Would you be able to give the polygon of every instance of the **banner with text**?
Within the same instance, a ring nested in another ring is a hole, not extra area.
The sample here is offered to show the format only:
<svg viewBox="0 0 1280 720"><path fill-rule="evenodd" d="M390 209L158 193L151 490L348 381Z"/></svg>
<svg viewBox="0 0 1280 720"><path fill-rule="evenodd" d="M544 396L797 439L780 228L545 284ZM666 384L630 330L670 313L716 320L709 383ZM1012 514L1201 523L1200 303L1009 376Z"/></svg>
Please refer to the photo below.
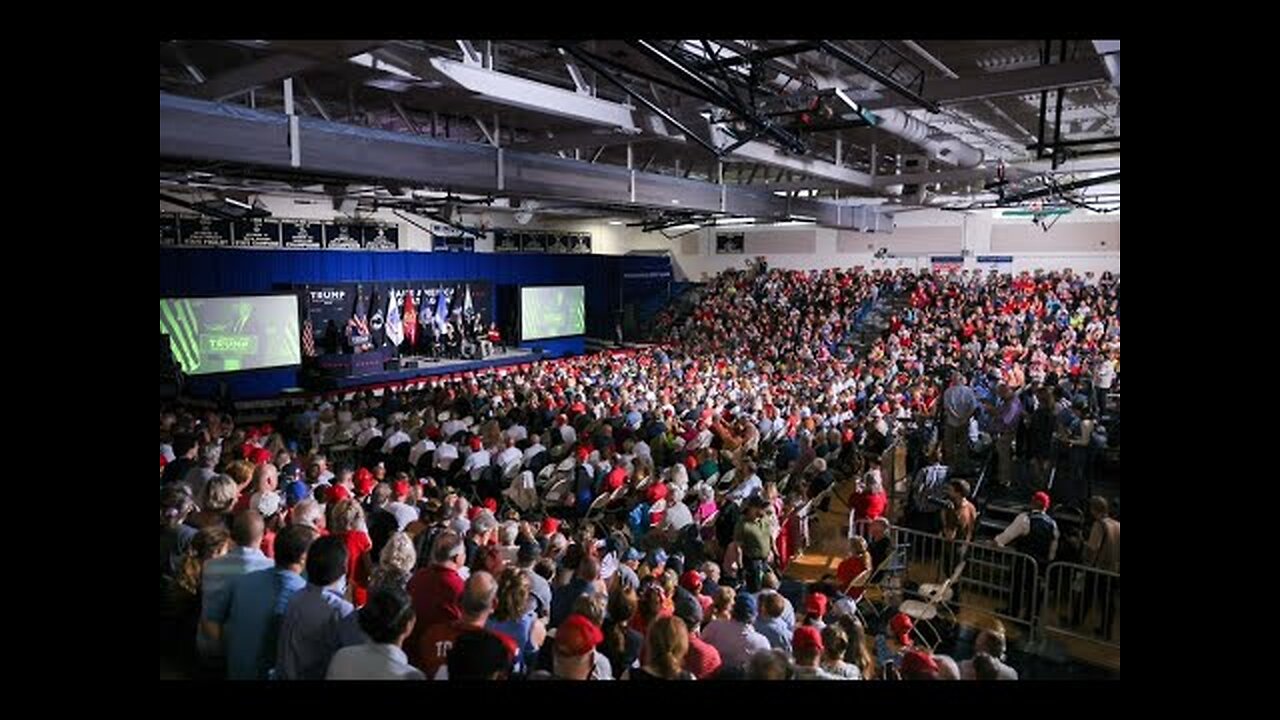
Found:
<svg viewBox="0 0 1280 720"><path fill-rule="evenodd" d="M160 244L171 246L282 249L396 250L400 248L399 227L394 224L355 222L345 219L330 221L277 218L253 218L230 221L202 215L166 213L160 213Z"/></svg>

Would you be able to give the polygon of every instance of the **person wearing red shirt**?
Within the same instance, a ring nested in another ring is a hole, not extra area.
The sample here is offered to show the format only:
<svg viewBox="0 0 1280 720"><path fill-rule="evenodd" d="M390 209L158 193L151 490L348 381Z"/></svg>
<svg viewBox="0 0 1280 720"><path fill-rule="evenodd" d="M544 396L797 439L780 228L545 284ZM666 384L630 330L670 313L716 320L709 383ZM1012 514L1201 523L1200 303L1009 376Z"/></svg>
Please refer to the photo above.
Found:
<svg viewBox="0 0 1280 720"><path fill-rule="evenodd" d="M878 458L874 458L869 461L870 468L859 481L855 492L851 495L848 504L855 512L855 519L859 520L864 519L870 520L883 516L887 508L888 498L882 483Z"/></svg>
<svg viewBox="0 0 1280 720"><path fill-rule="evenodd" d="M841 592L856 601L862 596L867 581L872 571L872 561L865 538L856 535L850 540L851 556L842 561L837 570L837 582Z"/></svg>
<svg viewBox="0 0 1280 720"><path fill-rule="evenodd" d="M407 586L418 619L415 631L406 641L404 647L410 663L422 669L421 659L418 655L420 637L426 630L438 625L446 625L461 618L462 612L460 602L465 585L457 569L465 563L466 549L461 537L452 531L444 531L434 541L431 551L432 564L416 571Z"/></svg>
<svg viewBox="0 0 1280 720"><path fill-rule="evenodd" d="M342 539L348 551L348 584L351 589L353 605L357 608L361 607L367 602L369 577L372 569L372 559L370 553L372 546L371 538L365 529L364 513L359 503L351 499L344 499L333 505L330 512L331 516L328 522L333 531L333 535Z"/></svg>
<svg viewBox="0 0 1280 720"><path fill-rule="evenodd" d="M496 606L497 592L497 582L487 571L479 570L471 574L464 586L460 599L461 615L458 619L434 624L421 633L414 646L415 652L405 654L414 659L410 662L420 669L428 679L447 679L448 655L458 637L466 633L478 632L490 633L502 641L507 650L509 665L514 663L518 648L516 642L507 635L486 629L485 625ZM406 644L412 641L407 639Z"/></svg>

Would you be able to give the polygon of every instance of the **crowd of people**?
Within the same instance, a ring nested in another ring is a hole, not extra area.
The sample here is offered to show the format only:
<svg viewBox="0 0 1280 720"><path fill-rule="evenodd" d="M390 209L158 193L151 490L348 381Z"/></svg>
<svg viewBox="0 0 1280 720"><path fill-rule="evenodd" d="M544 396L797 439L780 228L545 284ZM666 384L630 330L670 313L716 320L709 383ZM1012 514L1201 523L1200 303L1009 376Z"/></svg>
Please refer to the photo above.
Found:
<svg viewBox="0 0 1280 720"><path fill-rule="evenodd" d="M980 632L973 657L958 663L919 644L910 616L890 613L877 627L866 627L853 609L872 569L884 560L887 520L911 509L892 507L873 460L896 440L922 436L952 466L962 466L985 432L1002 455L1037 460L1038 417L1052 412L1052 434L1068 447L1090 446L1094 414L1119 374L1119 282L1060 273L1016 277L848 271L780 272L758 262L713 278L692 312L666 312L656 320L666 342L644 351L600 353L430 381L421 389L317 402L274 423L246 426L225 414L167 407L161 411L161 605L163 658L201 677L241 679L1013 679L998 625ZM851 554L830 581L806 586L786 576L787 564L804 545L805 516L847 477L856 480L848 501L858 519L872 521L872 539L855 538ZM857 342L860 317L886 296L908 299L881 334L864 347Z"/></svg>

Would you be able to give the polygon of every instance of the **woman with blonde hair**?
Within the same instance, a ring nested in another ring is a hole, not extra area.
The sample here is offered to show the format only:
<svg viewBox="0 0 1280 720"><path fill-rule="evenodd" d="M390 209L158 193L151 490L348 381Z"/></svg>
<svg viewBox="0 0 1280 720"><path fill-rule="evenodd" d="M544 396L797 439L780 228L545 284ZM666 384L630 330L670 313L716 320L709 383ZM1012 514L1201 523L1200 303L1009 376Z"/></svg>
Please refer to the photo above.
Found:
<svg viewBox="0 0 1280 720"><path fill-rule="evenodd" d="M637 668L629 668L623 679L636 680L691 680L695 679L692 673L684 669L684 661L688 652L689 642L688 630L683 620L673 616L661 618L652 623L647 633L644 664Z"/></svg>
<svg viewBox="0 0 1280 720"><path fill-rule="evenodd" d="M527 672L546 636L545 627L529 603L531 584L527 575L521 569L512 567L505 570L498 581L497 606L485 625L489 630L501 633L513 639L518 647L514 668L516 673Z"/></svg>
<svg viewBox="0 0 1280 720"><path fill-rule="evenodd" d="M377 566L371 572L369 584L370 591L382 587L395 587L405 589L416 565L417 555L412 539L404 532L397 532L392 534L382 548Z"/></svg>
<svg viewBox="0 0 1280 720"><path fill-rule="evenodd" d="M228 463L223 472L235 481L237 488L237 493L241 493L248 488L253 479L256 466L250 461L241 459Z"/></svg>
<svg viewBox="0 0 1280 720"><path fill-rule="evenodd" d="M849 646L848 636L839 624L830 624L822 630L823 650L820 658L819 667L831 675L842 679L855 680L862 679L861 669L857 666L845 660L845 654Z"/></svg>
<svg viewBox="0 0 1280 720"><path fill-rule="evenodd" d="M365 529L364 514L362 507L355 500L348 498L333 504L329 511L328 527L333 535L342 539L348 550L348 585L350 589L352 603L358 608L363 606L367 600L372 562L371 553L372 541Z"/></svg>
<svg viewBox="0 0 1280 720"><path fill-rule="evenodd" d="M228 474L214 476L205 486L204 493L199 510L190 514L185 523L197 529L219 526L229 530L231 523L231 509L238 497L239 493L236 480Z"/></svg>
<svg viewBox="0 0 1280 720"><path fill-rule="evenodd" d="M724 586L720 586L716 592L711 608L710 616L706 620L708 624L713 620L729 620L731 617L731 613L736 597L736 593L732 587Z"/></svg>

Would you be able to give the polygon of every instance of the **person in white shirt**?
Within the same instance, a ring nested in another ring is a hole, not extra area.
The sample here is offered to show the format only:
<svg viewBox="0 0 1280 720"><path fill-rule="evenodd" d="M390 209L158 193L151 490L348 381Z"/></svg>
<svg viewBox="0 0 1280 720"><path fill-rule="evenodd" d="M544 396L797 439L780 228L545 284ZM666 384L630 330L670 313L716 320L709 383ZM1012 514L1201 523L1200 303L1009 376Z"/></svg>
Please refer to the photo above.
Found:
<svg viewBox="0 0 1280 720"><path fill-rule="evenodd" d="M1015 669L1004 663L1006 648L1006 640L1002 632L983 629L978 635L974 642L975 654L984 653L990 657L994 670L996 680L1018 680L1018 674ZM959 662L959 674L961 680L974 680L978 678L973 658Z"/></svg>
<svg viewBox="0 0 1280 720"><path fill-rule="evenodd" d="M528 432L525 426L518 424L514 424L505 431L506 436L515 442L519 442L528 438Z"/></svg>
<svg viewBox="0 0 1280 720"><path fill-rule="evenodd" d="M420 440L411 448L409 458L410 464L416 467L419 460L425 453L436 449L436 445L428 436L428 429L424 426L420 431Z"/></svg>
<svg viewBox="0 0 1280 720"><path fill-rule="evenodd" d="M318 466L318 473L316 476L316 482L320 484L332 484L336 475L330 469L327 462L327 457L321 453L314 453L311 460L311 465Z"/></svg>
<svg viewBox="0 0 1280 720"><path fill-rule="evenodd" d="M395 587L380 587L371 593L367 603L358 612L359 625L371 642L346 647L337 651L330 662L325 680L425 680L424 674L409 664L401 645L413 630L416 619L411 599L405 590Z"/></svg>
<svg viewBox="0 0 1280 720"><path fill-rule="evenodd" d="M404 432L399 423L394 423L391 428L392 432L387 438L383 445L382 452L389 453L399 445L411 441L410 436Z"/></svg>
<svg viewBox="0 0 1280 720"><path fill-rule="evenodd" d="M577 442L577 437L576 431L574 427L566 423L558 427L563 441L566 445L571 445Z"/></svg>
<svg viewBox="0 0 1280 720"><path fill-rule="evenodd" d="M692 513L687 505L681 500L676 500L673 504L669 505L666 510L661 527L663 529L677 532L693 522Z"/></svg>
<svg viewBox="0 0 1280 720"><path fill-rule="evenodd" d="M516 440L508 435L505 442L506 446L503 451L497 454L493 461L497 465L501 467L505 470L514 463L518 463L522 461L523 455L519 449L514 446Z"/></svg>
<svg viewBox="0 0 1280 720"><path fill-rule="evenodd" d="M1104 357L1096 363L1093 375L1093 385L1095 392L1095 405L1100 410L1106 409L1106 398L1114 382L1115 366L1111 357Z"/></svg>
<svg viewBox="0 0 1280 720"><path fill-rule="evenodd" d="M736 503L740 503L747 498L759 492L763 489L763 484L761 479L756 473L756 469L753 463L749 463L744 466L744 471L747 477L743 482L727 494L728 499Z"/></svg>
<svg viewBox="0 0 1280 720"><path fill-rule="evenodd" d="M365 425L365 429L358 434L356 438L356 446L363 448L375 437L382 437L382 432L377 426L377 420L374 418L368 418L364 421Z"/></svg>
<svg viewBox="0 0 1280 720"><path fill-rule="evenodd" d="M531 442L530 446L523 451L523 463L526 464L534 457L540 453L546 451L546 447L540 442L540 436L535 434L530 437Z"/></svg>
<svg viewBox="0 0 1280 720"><path fill-rule="evenodd" d="M434 463L438 469L448 469L454 461L458 460L459 454L458 447L448 442L441 442L436 448L434 458Z"/></svg>
<svg viewBox="0 0 1280 720"><path fill-rule="evenodd" d="M484 447L479 438L473 438L471 444L472 451L465 461L463 466L463 470L469 473L473 481L478 480L485 469L489 467L492 461L491 453Z"/></svg>
<svg viewBox="0 0 1280 720"><path fill-rule="evenodd" d="M462 419L452 418L443 423L442 428L443 438L447 440L451 438L457 433L467 428L467 425Z"/></svg>
<svg viewBox="0 0 1280 720"><path fill-rule="evenodd" d="M392 485L393 501L386 505L386 509L396 517L398 524L398 530L403 531L407 525L419 519L420 513L416 506L417 495L414 491L418 484L410 479L402 472Z"/></svg>

